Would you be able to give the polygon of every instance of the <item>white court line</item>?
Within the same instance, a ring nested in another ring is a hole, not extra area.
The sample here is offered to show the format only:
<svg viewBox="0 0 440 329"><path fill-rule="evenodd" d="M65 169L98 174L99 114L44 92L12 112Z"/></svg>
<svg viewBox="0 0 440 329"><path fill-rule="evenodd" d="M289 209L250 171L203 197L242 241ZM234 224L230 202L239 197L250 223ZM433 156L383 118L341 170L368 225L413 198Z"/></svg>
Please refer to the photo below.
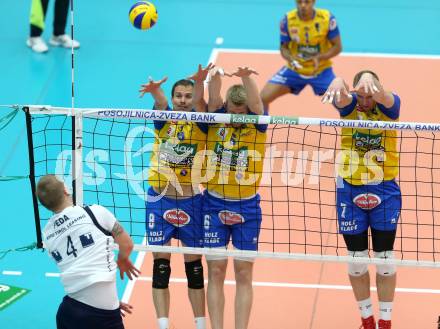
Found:
<svg viewBox="0 0 440 329"><path fill-rule="evenodd" d="M2 271L2 274L5 275L18 276L22 275L22 271L11 271L6 270Z"/></svg>
<svg viewBox="0 0 440 329"><path fill-rule="evenodd" d="M129 280L124 291L123 295L121 299L122 302L128 303L128 302L130 298L134 287L135 281L139 279L134 278L133 280ZM138 254L135 261L135 264L134 264L137 269L140 269L143 263L145 255L145 252L138 252ZM142 242L142 246L146 244L146 237L144 237Z"/></svg>
<svg viewBox="0 0 440 329"><path fill-rule="evenodd" d="M349 57L364 57L387 58L398 58L421 59L440 59L440 55L420 54L410 54L388 53L377 53L347 52L343 52L338 56ZM248 53L275 54L279 54L279 50L269 49L250 49L228 48L213 48L209 62L212 62L211 58L217 59L219 53Z"/></svg>
<svg viewBox="0 0 440 329"><path fill-rule="evenodd" d="M338 285L316 284L285 283L277 282L260 282L254 281L252 286L259 287L289 288L310 289L316 289L339 290L352 290L352 287L347 285ZM440 290L438 289L407 288L396 288L396 292L409 293L439 294L440 294ZM175 283L187 283L187 278L170 278L170 282ZM152 277L141 276L137 278L137 280L150 282L152 281ZM225 280L225 285L235 285L235 281L231 280ZM377 291L377 287L372 287L371 290L373 291ZM207 282L205 279L205 283Z"/></svg>
<svg viewBox="0 0 440 329"><path fill-rule="evenodd" d="M60 277L60 273L58 273L46 272L45 275L47 277Z"/></svg>

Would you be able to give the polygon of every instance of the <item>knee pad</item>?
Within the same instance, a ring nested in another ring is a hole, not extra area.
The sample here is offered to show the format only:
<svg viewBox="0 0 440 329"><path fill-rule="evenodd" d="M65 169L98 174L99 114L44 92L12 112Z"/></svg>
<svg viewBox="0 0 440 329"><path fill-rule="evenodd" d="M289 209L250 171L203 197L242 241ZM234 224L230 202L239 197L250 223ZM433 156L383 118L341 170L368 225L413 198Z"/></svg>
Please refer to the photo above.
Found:
<svg viewBox="0 0 440 329"><path fill-rule="evenodd" d="M171 273L170 260L161 258L154 260L153 270L152 287L156 289L167 289L169 284L170 275Z"/></svg>
<svg viewBox="0 0 440 329"><path fill-rule="evenodd" d="M392 264L377 264L376 267L377 274L381 275L382 276L391 276L395 274L396 272L396 265ZM374 254L375 258L384 259L394 259L394 255L392 250L387 250L389 251L375 252Z"/></svg>
<svg viewBox="0 0 440 329"><path fill-rule="evenodd" d="M185 267L186 277L187 275L188 288L195 289L203 289L204 287L204 279L203 266L201 261L200 259L195 261L189 262L185 262Z"/></svg>
<svg viewBox="0 0 440 329"><path fill-rule="evenodd" d="M358 277L364 275L368 270L368 266L366 263L350 262L348 264L348 272L350 276L353 276ZM348 256L355 257L368 257L368 250L365 250L361 251L348 251Z"/></svg>

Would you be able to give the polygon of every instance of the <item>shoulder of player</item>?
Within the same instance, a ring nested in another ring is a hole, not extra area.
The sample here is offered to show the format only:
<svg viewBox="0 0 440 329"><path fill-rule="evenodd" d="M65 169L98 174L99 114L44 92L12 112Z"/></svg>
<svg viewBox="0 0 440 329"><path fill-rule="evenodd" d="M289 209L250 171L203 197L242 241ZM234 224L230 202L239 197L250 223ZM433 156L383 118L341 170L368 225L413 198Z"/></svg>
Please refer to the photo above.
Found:
<svg viewBox="0 0 440 329"><path fill-rule="evenodd" d="M93 205L89 205L89 207L93 214L97 217L99 216L101 219L101 217L114 216L113 213L106 208L100 205L96 204L91 204Z"/></svg>
<svg viewBox="0 0 440 329"><path fill-rule="evenodd" d="M323 19L328 20L332 15L330 11L326 9L319 8L315 8L315 18L319 19Z"/></svg>
<svg viewBox="0 0 440 329"><path fill-rule="evenodd" d="M296 8L294 9L293 9L285 13L284 18L285 16L287 20L299 20L298 12Z"/></svg>

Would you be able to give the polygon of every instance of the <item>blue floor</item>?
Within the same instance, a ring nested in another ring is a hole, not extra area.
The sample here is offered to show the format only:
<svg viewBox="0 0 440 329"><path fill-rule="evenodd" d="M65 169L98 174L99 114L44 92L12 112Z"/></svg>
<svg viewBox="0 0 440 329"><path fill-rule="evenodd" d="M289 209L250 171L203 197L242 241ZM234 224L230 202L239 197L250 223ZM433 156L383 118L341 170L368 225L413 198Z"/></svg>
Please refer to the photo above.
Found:
<svg viewBox="0 0 440 329"><path fill-rule="evenodd" d="M159 13L158 23L152 30L145 32L136 30L128 24L127 11L134 1L120 0L95 1L75 1L75 36L81 43L81 49L75 53L75 106L80 107L103 107L148 108L153 104L150 98L138 99L138 87L150 75L157 79L167 74L170 81L184 77L194 71L198 63L206 64L217 37L224 37L224 48L278 49L278 23L284 13L293 7L294 0L154 0ZM440 55L440 2L436 0L417 2L410 0L346 0L318 1L317 6L331 9L338 21L342 35L344 51ZM25 45L28 29L29 1L1 0L0 5L0 104L48 104L60 106L71 106L71 59L70 50L52 48L48 54L34 54ZM0 283L31 289L31 293L12 305L0 312L0 329L32 328L37 329L50 329L55 327L54 316L63 292L59 279L45 277L45 272L57 272L56 268L48 256L40 251L10 254L0 262ZM35 234L31 195L28 180L0 182L1 227L0 250L26 245L35 241ZM29 171L24 116L21 112L9 126L0 131L0 176L27 175ZM50 5L45 36L47 40L51 34L52 9ZM23 272L21 276L1 275L3 270ZM0 107L0 118L9 111ZM172 82L165 87L168 94ZM123 284L119 283L122 292Z"/></svg>

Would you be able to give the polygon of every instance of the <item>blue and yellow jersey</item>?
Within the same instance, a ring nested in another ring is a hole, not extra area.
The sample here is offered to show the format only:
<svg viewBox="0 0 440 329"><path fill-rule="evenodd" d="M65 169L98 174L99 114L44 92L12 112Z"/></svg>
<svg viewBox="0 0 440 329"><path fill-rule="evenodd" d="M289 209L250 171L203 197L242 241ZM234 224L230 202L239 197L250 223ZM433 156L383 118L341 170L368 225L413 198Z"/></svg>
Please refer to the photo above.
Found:
<svg viewBox="0 0 440 329"><path fill-rule="evenodd" d="M299 62L304 68L295 68L289 62L288 67L300 74L308 76L313 75L314 67L312 62L307 60L314 56L327 52L332 46L330 40L340 35L335 17L327 10L323 9L315 9L315 11L313 19L306 21L301 20L296 9L287 13L282 20L280 26L280 40L281 44L287 43L291 54L304 60L304 62ZM321 60L316 74L320 73L332 64L330 60Z"/></svg>
<svg viewBox="0 0 440 329"><path fill-rule="evenodd" d="M359 185L374 184L383 181L389 181L395 179L398 174L399 166L399 153L397 147L397 131L393 130L370 129L348 128L342 128L342 135L341 139L342 153L338 170L340 176L349 183L353 185ZM357 95L353 93L353 100L349 105L339 110L342 119L357 120L386 121L398 121L400 112L400 98L395 94L393 107L388 109L378 103L373 110L366 112L357 110Z"/></svg>
<svg viewBox="0 0 440 329"><path fill-rule="evenodd" d="M148 181L151 187L162 188L166 187L169 181L176 181L183 185L191 185L191 169L197 167L199 173L202 169L203 161L203 154L198 152L204 150L206 145L206 137L208 126L204 124L182 121L154 121L155 132L156 136L150 163L150 171Z"/></svg>
<svg viewBox="0 0 440 329"><path fill-rule="evenodd" d="M209 126L207 141L207 158L205 172L208 181L204 185L209 191L228 199L236 199L249 198L257 194L262 175L265 152L265 148L267 125L261 124L244 124L240 127L235 127L226 124L214 124ZM225 109L223 108L217 111L219 113L226 113Z"/></svg>

